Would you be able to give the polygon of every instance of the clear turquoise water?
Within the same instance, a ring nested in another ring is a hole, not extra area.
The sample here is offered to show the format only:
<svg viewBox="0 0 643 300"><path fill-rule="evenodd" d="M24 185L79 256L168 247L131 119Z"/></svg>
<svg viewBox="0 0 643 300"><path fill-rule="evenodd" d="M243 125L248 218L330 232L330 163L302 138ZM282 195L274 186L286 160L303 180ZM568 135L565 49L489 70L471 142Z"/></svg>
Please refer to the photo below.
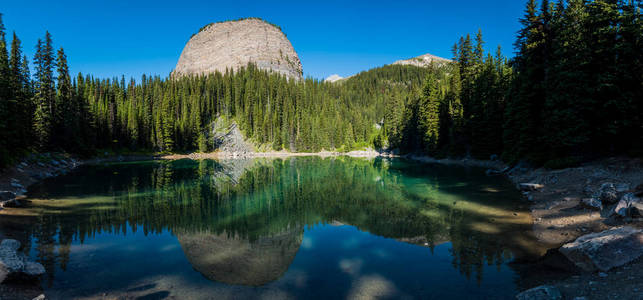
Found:
<svg viewBox="0 0 643 300"><path fill-rule="evenodd" d="M28 190L30 216L15 216L0 223L0 230L22 240L32 258L42 262L48 272L41 284L49 298L133 298L154 299L265 298L334 299L366 297L440 299L512 299L517 292L520 275L511 265L512 261L532 256L531 221L518 192L503 178L485 176L482 170L417 163L404 160L301 157L286 159L273 159L142 162L84 166L66 175L46 180Z"/></svg>

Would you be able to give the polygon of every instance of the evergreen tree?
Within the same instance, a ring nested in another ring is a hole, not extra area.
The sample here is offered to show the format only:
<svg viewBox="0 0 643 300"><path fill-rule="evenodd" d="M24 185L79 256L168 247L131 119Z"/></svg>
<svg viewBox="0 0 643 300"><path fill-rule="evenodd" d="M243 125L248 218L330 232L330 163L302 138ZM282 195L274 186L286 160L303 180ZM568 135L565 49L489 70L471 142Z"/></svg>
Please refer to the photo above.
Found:
<svg viewBox="0 0 643 300"><path fill-rule="evenodd" d="M423 90L423 98L419 108L420 110L420 129L423 134L424 146L427 152L432 155L436 154L438 149L439 133L439 123L440 125L439 115L440 97L438 83L435 75L431 73L427 78Z"/></svg>
<svg viewBox="0 0 643 300"><path fill-rule="evenodd" d="M34 131L36 138L36 144L39 149L44 150L51 149L51 138L54 119L55 99L56 92L55 91L53 69L55 62L51 37L50 32L46 32L44 43L42 40L38 40L34 62L36 69L35 93L34 98L36 105L34 117Z"/></svg>
<svg viewBox="0 0 643 300"><path fill-rule="evenodd" d="M528 0L524 17L519 20L523 27L519 32L515 46L518 52L513 64L516 75L512 88L511 101L507 104L504 140L507 146L504 150L504 157L510 161L523 157L527 157L533 161L542 162L543 158L544 147L540 141L542 134L542 117L545 98L545 89L544 85L545 75L545 58L546 54L544 46L545 35L541 16L538 12L536 0Z"/></svg>
<svg viewBox="0 0 643 300"><path fill-rule="evenodd" d="M5 28L2 19L2 14L0 14L0 158L0 166L7 164L10 160L9 153L10 155L10 147L9 142L12 137L10 135L11 130L10 125L11 108L10 99L11 95L10 76L9 59L7 51L5 35Z"/></svg>
<svg viewBox="0 0 643 300"><path fill-rule="evenodd" d="M590 125L583 110L591 109L593 105L589 103L589 76L587 67L588 57L588 48L583 38L585 30L586 11L582 0L570 0L568 5L562 13L559 22L560 29L554 42L554 50L552 63L550 67L551 86L546 105L547 114L544 119L545 133L543 137L551 156L563 157L567 154L580 151L589 141Z"/></svg>
<svg viewBox="0 0 643 300"><path fill-rule="evenodd" d="M71 152L80 147L80 141L75 133L81 124L79 121L79 106L76 102L77 98L73 94L73 89L70 75L68 70L67 59L62 47L57 51L57 90L55 106L56 115L54 116L53 125L56 130L62 134L57 138L58 142L57 147Z"/></svg>

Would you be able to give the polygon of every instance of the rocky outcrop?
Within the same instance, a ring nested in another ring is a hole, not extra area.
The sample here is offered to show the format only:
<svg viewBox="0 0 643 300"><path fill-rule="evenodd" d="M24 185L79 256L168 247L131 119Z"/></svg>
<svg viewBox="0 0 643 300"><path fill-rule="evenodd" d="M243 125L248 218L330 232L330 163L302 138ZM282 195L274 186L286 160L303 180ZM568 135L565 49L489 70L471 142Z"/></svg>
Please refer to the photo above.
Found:
<svg viewBox="0 0 643 300"><path fill-rule="evenodd" d="M443 65L452 62L451 60L432 55L433 54L426 54L413 58L405 60L400 60L393 63L393 65L411 65L421 67L427 67L433 64L438 65Z"/></svg>
<svg viewBox="0 0 643 300"><path fill-rule="evenodd" d="M251 18L242 20L213 23L205 26L188 41L172 74L174 76L209 74L218 71L223 73L228 69L236 69L247 66L248 63L255 63L259 69L274 71L292 78L301 79L303 72L299 58L293 47L280 28L257 18Z"/></svg>
<svg viewBox="0 0 643 300"><path fill-rule="evenodd" d="M16 279L20 278L31 279L36 278L45 273L44 267L39 263L33 262L28 260L27 256L19 252L21 245L17 240L9 239L5 239L0 244L0 283L1 283L8 279Z"/></svg>
<svg viewBox="0 0 643 300"><path fill-rule="evenodd" d="M209 133L211 137L213 148L214 149L233 157L247 157L254 153L254 147L245 139L236 122L228 122L221 117L219 117L211 124L211 132Z"/></svg>
<svg viewBox="0 0 643 300"><path fill-rule="evenodd" d="M580 237L573 242L564 245L558 250L577 266L585 271L592 272L598 270L603 271L607 271L615 267L621 266L639 258L643 253L643 230L626 226L613 228L602 232L589 234Z"/></svg>
<svg viewBox="0 0 643 300"><path fill-rule="evenodd" d="M539 286L525 291L517 295L516 298L519 300L558 300L563 298L560 292L556 287L549 285L542 285L544 286Z"/></svg>

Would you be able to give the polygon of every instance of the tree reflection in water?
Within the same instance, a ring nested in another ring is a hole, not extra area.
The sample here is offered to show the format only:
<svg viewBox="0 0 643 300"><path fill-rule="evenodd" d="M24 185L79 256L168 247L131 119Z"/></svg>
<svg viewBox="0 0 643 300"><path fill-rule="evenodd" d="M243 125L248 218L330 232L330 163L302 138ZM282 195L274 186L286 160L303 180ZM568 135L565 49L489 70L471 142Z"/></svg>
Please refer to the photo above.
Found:
<svg viewBox="0 0 643 300"><path fill-rule="evenodd" d="M343 223L378 236L431 248L442 243L451 242L452 265L468 278L482 281L484 265L499 267L511 259L538 255L530 234L531 220L524 204L520 203L518 194L509 183L498 178L486 177L480 170L420 164L403 160L303 157L286 159L194 160L124 163L81 167L68 175L46 180L29 190L31 216L5 218L1 223L3 231L19 222L22 229L16 235L37 253L37 258L47 268L50 285L58 268L65 272L70 255L72 242L89 240L101 233L126 234L129 230L147 235L168 231L177 237L186 256L195 269L211 280L234 284L259 286L280 278L291 263L301 244L305 229L320 224Z"/></svg>

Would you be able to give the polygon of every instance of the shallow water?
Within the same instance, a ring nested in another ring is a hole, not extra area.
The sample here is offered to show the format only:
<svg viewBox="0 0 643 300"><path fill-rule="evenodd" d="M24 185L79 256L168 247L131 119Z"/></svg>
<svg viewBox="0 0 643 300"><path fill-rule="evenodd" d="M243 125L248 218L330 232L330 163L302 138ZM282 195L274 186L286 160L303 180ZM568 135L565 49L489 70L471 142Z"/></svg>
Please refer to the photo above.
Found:
<svg viewBox="0 0 643 300"><path fill-rule="evenodd" d="M48 179L30 188L28 195L31 202L23 215L2 219L0 230L7 235L20 239L31 257L44 265L48 271L41 285L49 298L143 297L148 299L259 298L423 298L511 299L517 293L520 275L510 262L536 256L527 206L510 183L502 178L485 176L483 170L418 163L404 160L299 157L286 159L268 159L143 162L84 166L64 176Z"/></svg>

